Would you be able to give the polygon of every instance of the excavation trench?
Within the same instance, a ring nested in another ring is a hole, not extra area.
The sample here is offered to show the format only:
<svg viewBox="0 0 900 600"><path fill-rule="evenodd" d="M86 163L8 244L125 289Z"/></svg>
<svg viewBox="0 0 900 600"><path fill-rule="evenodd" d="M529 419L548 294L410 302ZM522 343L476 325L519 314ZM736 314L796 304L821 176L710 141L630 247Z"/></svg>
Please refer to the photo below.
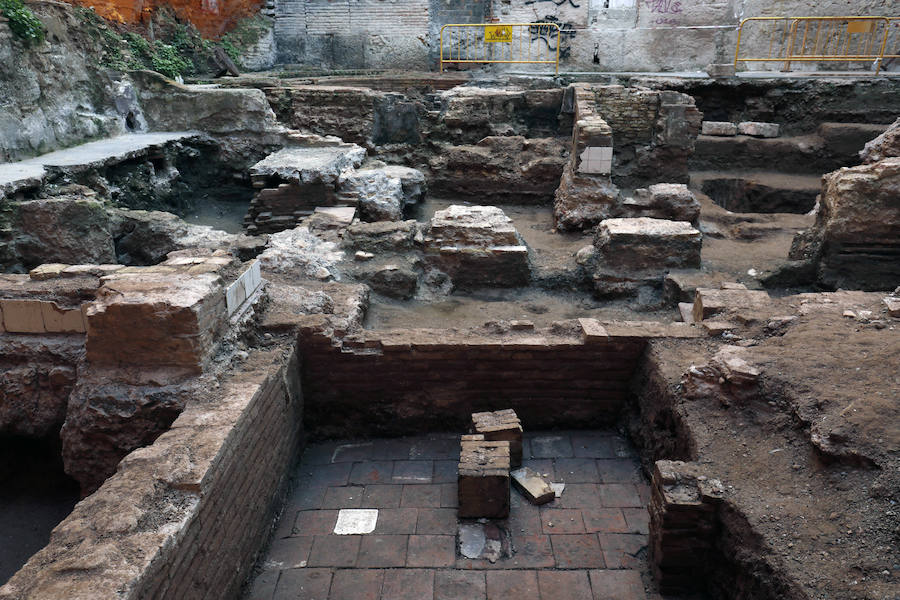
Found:
<svg viewBox="0 0 900 600"><path fill-rule="evenodd" d="M162 151L29 190L17 198L16 228L3 229L4 322L0 357L24 415L8 420L34 438L63 438L63 460L86 496L1 592L0 598L39 597L56 588L154 599L214 590L220 597L267 596L303 582L336 590L358 569L426 569L435 587L456 577L493 582L494 562L457 556L453 485L459 438L473 412L514 408L525 425L529 464L568 486L554 506L538 509L519 499L511 520L483 533L501 546L499 564L542 582L557 570L594 590L619 585L624 599L663 593L742 598L804 598L805 577L771 550L775 534L733 474L760 477L727 457L755 439L783 436L774 456L815 471L816 491L827 492L819 468L836 460L859 485L871 486L883 457L855 448L844 453L809 432L810 418L776 390L724 414L685 396L681 379L729 343L770 347L799 318L821 325L798 305L840 305L866 326L882 318L873 296L779 296L818 289L809 275L755 276L780 270L797 231L810 227L820 173L806 171L809 136L842 142L834 152L816 145L816 164L844 166L874 125L824 126L843 111L833 88L815 89L831 102L820 114L799 120L789 139L772 142L740 136L723 140L697 134L701 118L691 97L659 84L558 88L546 81L446 90L433 81L418 89L385 80L365 88L350 80L327 87L273 81L264 94L283 123L316 134L341 136L343 142L305 137L220 143L188 138ZM301 182L258 165L293 143L322 149L355 165L336 174L323 169ZM345 507L385 510L379 539L336 537L330 519ZM764 119L728 87L690 90L722 120ZM35 490L49 505L34 541L43 539L74 498ZM646 239L627 238L644 218L676 223ZM57 204L75 212L92 241L53 216ZM370 201L372 180L391 187L389 207ZM785 172L761 171L760 156L778 151ZM369 586L388 586L388 574L359 574ZM723 168L722 157L747 156L741 169ZM34 309L41 323L7 325ZM453 230L453 219L473 223L475 233ZM51 478L69 491L58 469L58 447ZM726 307L709 309L709 301L730 294ZM768 84L747 84L752 93L765 96ZM142 209L178 211L187 221ZM349 201L353 217L333 221ZM610 196L596 213L596 190ZM838 333L842 316L825 323Z"/></svg>

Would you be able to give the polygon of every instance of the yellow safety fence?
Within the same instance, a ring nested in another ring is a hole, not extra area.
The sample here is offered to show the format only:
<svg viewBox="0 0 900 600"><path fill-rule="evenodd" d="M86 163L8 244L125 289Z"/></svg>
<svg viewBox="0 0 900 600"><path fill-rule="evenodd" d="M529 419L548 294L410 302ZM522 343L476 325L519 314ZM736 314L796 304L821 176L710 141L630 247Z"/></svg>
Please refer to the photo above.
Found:
<svg viewBox="0 0 900 600"><path fill-rule="evenodd" d="M790 71L792 63L799 62L826 63L840 63L863 62L872 64L874 74L878 74L888 60L900 58L900 17L847 16L843 17L754 17L745 19L740 23L734 64L736 69L740 63L782 62L782 71Z"/></svg>
<svg viewBox="0 0 900 600"><path fill-rule="evenodd" d="M559 70L560 42L560 27L554 23L484 23L480 24L445 24L440 31L440 68L442 72L447 64L487 64L491 63L512 64L539 64L554 65L557 74Z"/></svg>

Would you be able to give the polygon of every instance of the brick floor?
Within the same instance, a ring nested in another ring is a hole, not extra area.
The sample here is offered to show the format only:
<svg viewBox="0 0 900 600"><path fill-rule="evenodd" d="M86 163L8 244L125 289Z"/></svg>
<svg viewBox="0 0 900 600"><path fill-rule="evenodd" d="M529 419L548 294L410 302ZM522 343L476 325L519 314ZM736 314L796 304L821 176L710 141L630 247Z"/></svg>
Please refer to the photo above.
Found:
<svg viewBox="0 0 900 600"><path fill-rule="evenodd" d="M330 442L312 445L303 454L295 476L296 488L288 499L258 576L248 589L244 600L367 600L611 600L647 599L643 581L649 582L647 559L648 487L633 449L615 432L526 432L524 438L524 464L566 486L563 496L539 508L512 490L510 518L494 522L504 530L512 552L496 561L466 559L457 554L456 468L459 452L459 436L436 434L401 439ZM335 535L333 531L339 509L379 509L374 532L362 535Z"/></svg>

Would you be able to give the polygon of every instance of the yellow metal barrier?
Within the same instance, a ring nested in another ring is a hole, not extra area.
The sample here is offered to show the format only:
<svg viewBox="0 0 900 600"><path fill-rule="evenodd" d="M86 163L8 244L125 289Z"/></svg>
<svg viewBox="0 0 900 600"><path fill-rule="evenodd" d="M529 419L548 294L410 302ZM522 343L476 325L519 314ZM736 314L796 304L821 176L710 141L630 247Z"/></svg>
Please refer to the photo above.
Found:
<svg viewBox="0 0 900 600"><path fill-rule="evenodd" d="M443 71L445 64L499 63L508 64L541 64L554 65L557 74L559 70L560 42L560 27L555 23L487 23L483 24L447 24L440 29L440 70Z"/></svg>
<svg viewBox="0 0 900 600"><path fill-rule="evenodd" d="M790 71L792 62L869 62L875 65L875 75L880 72L885 60L900 58L900 17L846 16L842 17L753 17L742 20L739 29L734 63L735 69L741 63L783 62L782 71ZM748 45L754 50L746 51Z"/></svg>

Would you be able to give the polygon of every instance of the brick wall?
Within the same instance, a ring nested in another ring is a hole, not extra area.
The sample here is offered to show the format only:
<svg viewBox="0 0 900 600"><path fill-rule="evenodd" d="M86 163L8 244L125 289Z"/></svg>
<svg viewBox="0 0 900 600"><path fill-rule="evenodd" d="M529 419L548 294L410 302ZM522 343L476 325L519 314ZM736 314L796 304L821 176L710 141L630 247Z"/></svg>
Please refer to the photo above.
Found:
<svg viewBox="0 0 900 600"><path fill-rule="evenodd" d="M302 405L296 354L284 346L252 353L242 367L223 380L208 398L197 398L153 444L130 453L100 489L77 504L71 515L55 529L50 542L0 589L2 600L44 600L51 598L191 599L236 597L272 527L285 478L301 447Z"/></svg>
<svg viewBox="0 0 900 600"><path fill-rule="evenodd" d="M469 331L457 333L440 330L411 330L371 331L335 347L330 337L315 333L301 334L306 425L312 436L392 435L417 430L461 430L466 426L465 417L472 412L514 408L527 428L586 427L615 423L626 404L630 380L648 337L658 333L639 326L608 326L601 339L576 334L559 336L546 332L504 336Z"/></svg>

